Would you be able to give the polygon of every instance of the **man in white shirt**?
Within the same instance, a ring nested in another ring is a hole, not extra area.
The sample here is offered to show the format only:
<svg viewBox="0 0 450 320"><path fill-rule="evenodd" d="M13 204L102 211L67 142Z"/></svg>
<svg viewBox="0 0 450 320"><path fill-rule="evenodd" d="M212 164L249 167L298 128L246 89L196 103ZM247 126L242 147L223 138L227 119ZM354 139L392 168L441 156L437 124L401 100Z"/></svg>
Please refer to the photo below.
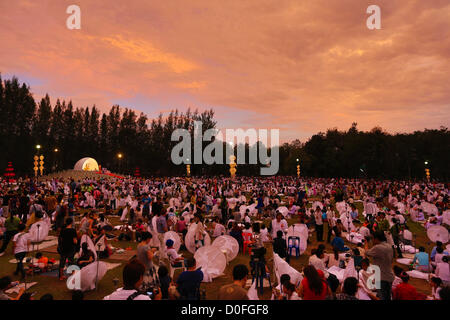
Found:
<svg viewBox="0 0 450 320"><path fill-rule="evenodd" d="M25 277L25 272L23 266L23 260L29 250L29 246L31 245L31 242L29 234L24 232L26 228L24 224L20 224L18 230L19 231L13 238L13 245L14 243L13 249L15 257L17 261L17 265L16 270L13 274L17 275L21 273L23 280Z"/></svg>
<svg viewBox="0 0 450 320"><path fill-rule="evenodd" d="M123 274L123 279L124 287L118 289L114 292L108 296L104 297L104 300L152 300L149 294L140 291L141 286L143 282L143 278L145 271L145 266L135 258L124 267ZM160 291L155 295L155 293L150 293L155 296L153 298L155 300L161 300L162 295L161 290L157 290Z"/></svg>
<svg viewBox="0 0 450 320"><path fill-rule="evenodd" d="M288 228L288 224L286 220L284 219L282 219L282 215L281 213L277 211L276 218L276 219L272 221L272 238L275 239L279 230L283 232L283 235L285 232Z"/></svg>

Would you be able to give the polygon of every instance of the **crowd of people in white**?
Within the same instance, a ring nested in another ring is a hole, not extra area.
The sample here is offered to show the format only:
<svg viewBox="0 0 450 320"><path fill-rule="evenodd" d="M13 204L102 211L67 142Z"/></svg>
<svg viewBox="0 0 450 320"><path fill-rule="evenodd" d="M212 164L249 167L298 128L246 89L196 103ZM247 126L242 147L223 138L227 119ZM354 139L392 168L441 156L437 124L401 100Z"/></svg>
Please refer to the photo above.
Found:
<svg viewBox="0 0 450 320"><path fill-rule="evenodd" d="M241 252L251 252L250 269L253 276L255 267L253 258L261 258L269 276L272 271L279 286L274 288L272 299L427 299L440 299L448 296L450 281L448 257L448 230L450 223L449 184L437 183L363 180L353 179L299 179L291 177L238 177L234 179L220 177L129 179L54 179L37 182L30 179L18 180L14 185L0 179L0 234L2 239L1 256L12 241L17 265L16 275L20 273L25 277L23 261L33 244L45 245L53 231L60 256L59 277L65 279L65 271L70 264L78 264L85 273L82 291L93 289L107 271L106 265L97 263L124 249L113 248L114 241L138 241L136 258L124 268L124 287L104 299L142 299L201 298L200 283L222 276L228 264ZM235 283L221 292L220 298L257 298L255 281L244 297L240 286L248 285L241 265L233 274ZM428 297L419 293L408 281L410 277L427 280L433 290ZM434 248L428 253L412 230L411 223L423 229ZM309 245L311 254L303 270L297 270L289 264L292 258L307 253ZM11 286L11 280L3 279L0 296ZM273 248L273 259L265 259L266 248ZM183 270L176 283L173 279L175 269ZM374 279L374 266L379 268L378 285ZM189 251L194 257L184 258L180 251ZM49 262L44 260L39 267L46 268Z"/></svg>

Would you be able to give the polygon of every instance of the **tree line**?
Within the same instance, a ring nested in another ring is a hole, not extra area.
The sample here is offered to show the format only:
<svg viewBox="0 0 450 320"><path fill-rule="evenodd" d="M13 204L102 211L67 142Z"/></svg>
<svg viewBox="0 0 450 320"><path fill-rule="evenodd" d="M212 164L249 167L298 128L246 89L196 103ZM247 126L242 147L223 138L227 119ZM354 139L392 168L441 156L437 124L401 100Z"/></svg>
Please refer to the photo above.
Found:
<svg viewBox="0 0 450 320"><path fill-rule="evenodd" d="M203 121L203 131L216 127L213 109L202 112L188 110L184 113L174 109L165 117L161 114L155 119L150 119L143 113L138 114L133 110L115 105L106 113L101 113L97 107L74 107L71 101L57 100L53 103L48 95L36 102L29 87L15 78L2 80L0 74L0 170L6 170L8 161L12 161L16 175L33 175L33 155L40 154L45 156L45 173L73 168L75 162L84 157L93 157L104 167L118 173L133 174L138 167L142 176L183 175L187 172L184 165L173 165L170 157L172 148L177 142L171 141L172 132L178 128L188 129L193 136L194 121ZM447 128L442 127L438 130L428 130L392 135L377 127L367 132L359 131L355 122L347 132L331 128L325 133L318 133L304 143L297 140L279 146L280 164L278 175L296 175L296 165L300 163L302 176L317 177L349 177L399 179L424 179L426 166L430 169L432 178L448 181L450 157L450 135ZM228 175L228 165L191 165L191 174L196 175ZM237 175L259 175L259 165L237 165ZM245 149L251 148L246 144ZM42 146L37 150L36 145Z"/></svg>

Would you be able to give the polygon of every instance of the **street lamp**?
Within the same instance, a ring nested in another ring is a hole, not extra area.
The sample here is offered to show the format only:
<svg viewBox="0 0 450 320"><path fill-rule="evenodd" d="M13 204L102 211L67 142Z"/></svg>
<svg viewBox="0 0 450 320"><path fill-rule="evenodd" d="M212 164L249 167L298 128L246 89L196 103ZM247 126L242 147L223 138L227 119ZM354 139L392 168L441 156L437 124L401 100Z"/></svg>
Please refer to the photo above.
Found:
<svg viewBox="0 0 450 320"><path fill-rule="evenodd" d="M186 167L186 171L187 177L190 177L191 171L189 162L189 158L187 158L186 161L187 162Z"/></svg>
<svg viewBox="0 0 450 320"><path fill-rule="evenodd" d="M425 172L427 181L430 182L430 169L427 167L429 163L427 159L424 163L425 165Z"/></svg>
<svg viewBox="0 0 450 320"><path fill-rule="evenodd" d="M298 158L296 159L297 165L297 176L299 179L300 175L300 168L299 159Z"/></svg>

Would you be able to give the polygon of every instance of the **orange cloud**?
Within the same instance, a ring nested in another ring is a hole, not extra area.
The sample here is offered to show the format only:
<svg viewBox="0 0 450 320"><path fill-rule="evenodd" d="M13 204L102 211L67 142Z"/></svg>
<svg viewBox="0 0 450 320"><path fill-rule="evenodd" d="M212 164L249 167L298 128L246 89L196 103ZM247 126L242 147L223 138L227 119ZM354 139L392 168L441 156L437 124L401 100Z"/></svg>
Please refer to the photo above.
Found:
<svg viewBox="0 0 450 320"><path fill-rule="evenodd" d="M38 96L48 92L55 96L70 99L82 106L94 103L105 110L118 101L149 114L156 114L158 110L195 106L201 109L216 108L219 125L270 128L281 128L282 139L305 138L314 133L334 127L346 130L355 120L362 130L379 125L391 132L450 126L450 2L446 0L425 1L421 0L400 1L376 0L382 11L382 30L368 30L366 26L366 8L373 2L366 0L319 0L311 1L289 0L282 1L264 0L232 1L151 1L139 0L119 2L78 0L82 13L82 30L70 31L65 27L67 2L43 0L38 3L22 0L0 3L0 36L2 43L0 54L0 72L42 80L42 84L33 88Z"/></svg>

